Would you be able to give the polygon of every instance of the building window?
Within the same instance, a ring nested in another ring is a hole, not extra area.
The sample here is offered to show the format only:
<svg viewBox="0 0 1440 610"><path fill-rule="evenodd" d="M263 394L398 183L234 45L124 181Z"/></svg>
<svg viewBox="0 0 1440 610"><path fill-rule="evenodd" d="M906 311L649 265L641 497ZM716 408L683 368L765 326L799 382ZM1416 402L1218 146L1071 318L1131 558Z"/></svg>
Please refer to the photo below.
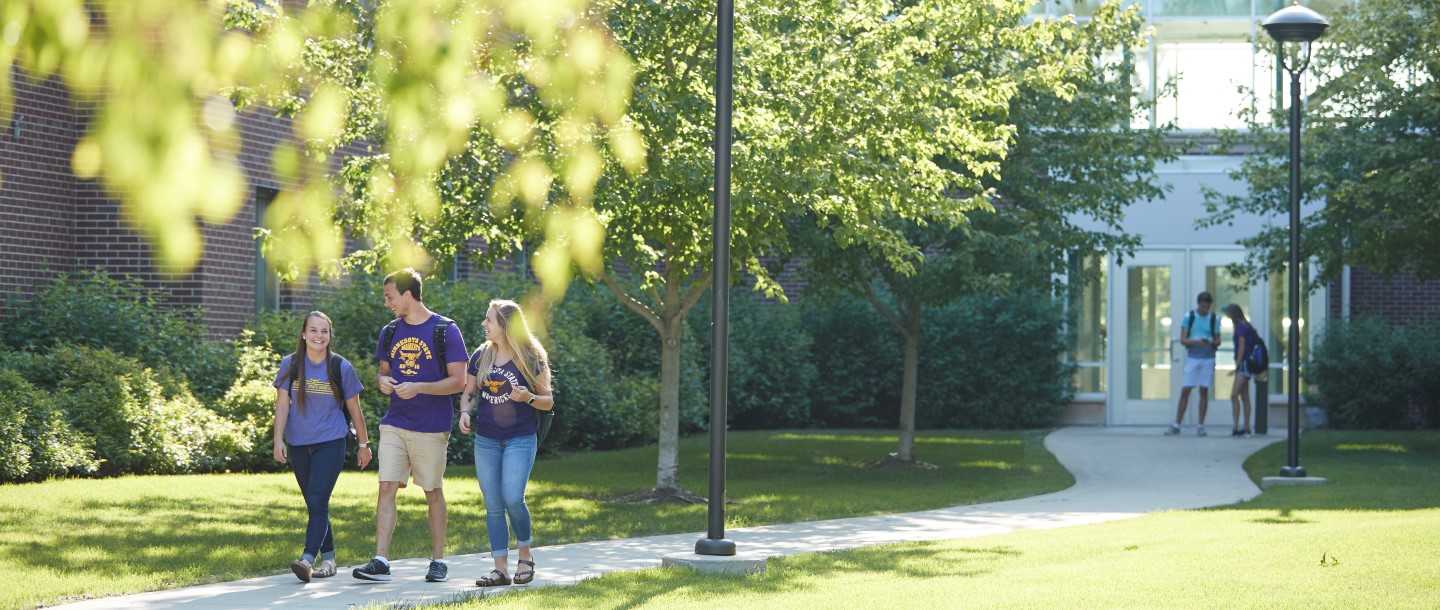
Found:
<svg viewBox="0 0 1440 610"><path fill-rule="evenodd" d="M257 236L255 246L255 270L256 312L273 311L279 310L279 282L277 276L264 257L260 238ZM270 205L278 194L278 190L262 187L257 187L254 193L255 207L255 227L263 227L263 219Z"/></svg>
<svg viewBox="0 0 1440 610"><path fill-rule="evenodd" d="M1107 348L1106 307L1108 287L1107 280L1108 257L1098 253L1083 254L1073 252L1070 256L1070 321L1073 331L1073 344L1070 356L1077 367L1075 375L1075 387L1078 395L1103 395L1107 390Z"/></svg>

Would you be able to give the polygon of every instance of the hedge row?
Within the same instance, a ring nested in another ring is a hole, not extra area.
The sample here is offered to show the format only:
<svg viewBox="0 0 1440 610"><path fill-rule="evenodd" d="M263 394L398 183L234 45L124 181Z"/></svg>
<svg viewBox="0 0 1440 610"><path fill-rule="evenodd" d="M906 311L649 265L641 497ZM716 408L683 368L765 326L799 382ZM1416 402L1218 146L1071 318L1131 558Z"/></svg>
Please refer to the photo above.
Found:
<svg viewBox="0 0 1440 610"><path fill-rule="evenodd" d="M37 305L56 314L8 319L8 350L0 352L0 370L14 372L0 380L0 462L0 480L18 481L70 476L280 469L271 457L274 374L281 356L294 350L304 312L271 312L256 317L238 339L223 343L202 341L197 310L159 310L156 298L135 284L93 273L61 278L35 295ZM757 302L749 292L736 291L730 317L730 423L737 428L895 426L902 365L898 336L866 302L855 300L790 306ZM1069 398L1069 370L1061 361L1060 310L1044 295L1022 295L999 299L975 298L927 311L917 410L919 427L1031 427L1048 425ZM560 415L542 450L597 450L653 443L658 428L659 338L652 326L618 304L606 290L577 283L547 317L543 338L551 354ZM351 360L367 390L361 395L373 439L389 399L373 389L376 370L373 354L379 329L389 320L378 277L357 277L344 288L318 296L314 306L335 320L333 349ZM518 278L499 276L485 283L430 283L424 289L428 307L456 320L472 349L491 298L519 298L530 286ZM688 316L682 358L682 434L702 430L708 419L710 315L706 300ZM455 433L449 450L452 463L471 462L470 438Z"/></svg>
<svg viewBox="0 0 1440 610"><path fill-rule="evenodd" d="M1339 428L1360 429L1431 428L1440 427L1440 385L1434 381L1440 378L1440 325L1422 324L1394 327L1379 319L1361 318L1349 322L1337 321L1329 324L1312 353L1304 373L1311 388L1309 401L1326 408L1329 425Z"/></svg>

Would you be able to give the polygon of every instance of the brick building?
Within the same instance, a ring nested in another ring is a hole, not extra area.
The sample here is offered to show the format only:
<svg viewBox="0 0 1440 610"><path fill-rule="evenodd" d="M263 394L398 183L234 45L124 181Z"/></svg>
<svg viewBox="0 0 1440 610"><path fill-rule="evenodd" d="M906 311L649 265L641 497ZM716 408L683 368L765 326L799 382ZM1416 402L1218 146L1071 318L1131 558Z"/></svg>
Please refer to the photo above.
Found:
<svg viewBox="0 0 1440 610"><path fill-rule="evenodd" d="M274 145L291 132L290 123L263 109L247 110L238 116L243 145L239 159L252 192L247 202L228 224L203 226L204 250L196 270L183 276L162 273L152 262L150 245L123 219L121 208L98 181L78 179L71 170L72 151L93 116L92 109L72 101L64 86L55 80L34 84L17 72L11 76L15 91L12 123L0 136L0 223L6 234L0 242L0 284L8 292L30 292L37 282L63 273L99 268L115 276L130 276L160 293L168 305L202 307L212 336L233 336L258 309L303 305L305 295L278 285L267 271L252 233L265 206L283 186L270 172L269 159Z"/></svg>

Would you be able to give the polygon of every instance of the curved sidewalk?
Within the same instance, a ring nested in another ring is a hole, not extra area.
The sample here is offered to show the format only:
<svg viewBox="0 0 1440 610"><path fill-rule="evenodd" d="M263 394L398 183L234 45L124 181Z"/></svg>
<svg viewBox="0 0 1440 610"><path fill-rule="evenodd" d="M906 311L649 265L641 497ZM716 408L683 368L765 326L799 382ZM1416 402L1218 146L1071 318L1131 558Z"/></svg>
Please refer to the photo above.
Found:
<svg viewBox="0 0 1440 610"><path fill-rule="evenodd" d="M1163 437L1160 428L1076 428L1061 429L1047 436L1044 444L1075 477L1077 484L1060 492L1016 500L910 513L735 529L725 532L746 556L773 556L824 551L895 542L965 538L1022 530L1054 528L1134 517L1150 511L1197 508L1228 504L1253 497L1261 492L1240 468L1245 458L1262 447L1284 439L1283 431L1264 437L1237 439L1226 436L1200 438L1195 436ZM424 583L425 559L395 560L392 565L393 582L371 583L350 578L348 565L335 577L303 584L290 574L96 600L61 606L66 609L271 608L341 608L394 603L438 603L482 594L472 582L492 567L488 553L449 557L449 583ZM565 585L613 571L659 567L661 556L689 553L702 532L535 548L538 578L531 586Z"/></svg>

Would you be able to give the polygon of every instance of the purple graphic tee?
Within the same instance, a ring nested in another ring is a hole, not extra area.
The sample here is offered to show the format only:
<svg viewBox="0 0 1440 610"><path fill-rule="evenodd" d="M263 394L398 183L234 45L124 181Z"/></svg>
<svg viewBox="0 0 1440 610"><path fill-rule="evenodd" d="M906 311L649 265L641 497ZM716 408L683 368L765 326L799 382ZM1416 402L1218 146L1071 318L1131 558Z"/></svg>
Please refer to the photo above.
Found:
<svg viewBox="0 0 1440 610"><path fill-rule="evenodd" d="M289 389L291 400L284 435L285 441L291 445L307 445L330 441L347 436L348 430L341 407L335 400L329 377L328 362L314 363L304 356L304 369L303 378L292 381L289 377L290 366L295 353L282 358L273 386L279 389ZM342 394L347 400L356 396L363 388L351 363L341 357L340 368ZM302 415L296 398L300 382L305 384L305 410Z"/></svg>
<svg viewBox="0 0 1440 610"><path fill-rule="evenodd" d="M459 327L453 323L447 326L445 338L445 354L435 354L435 325L442 319L437 315L433 315L420 325L412 325L399 318L387 353L383 328L377 342L376 358L381 362L390 362L391 377L398 383L440 381L446 377L446 363L466 362L466 349ZM408 400L391 393L389 409L380 424L418 432L450 432L453 426L453 405L450 395L418 394Z"/></svg>

